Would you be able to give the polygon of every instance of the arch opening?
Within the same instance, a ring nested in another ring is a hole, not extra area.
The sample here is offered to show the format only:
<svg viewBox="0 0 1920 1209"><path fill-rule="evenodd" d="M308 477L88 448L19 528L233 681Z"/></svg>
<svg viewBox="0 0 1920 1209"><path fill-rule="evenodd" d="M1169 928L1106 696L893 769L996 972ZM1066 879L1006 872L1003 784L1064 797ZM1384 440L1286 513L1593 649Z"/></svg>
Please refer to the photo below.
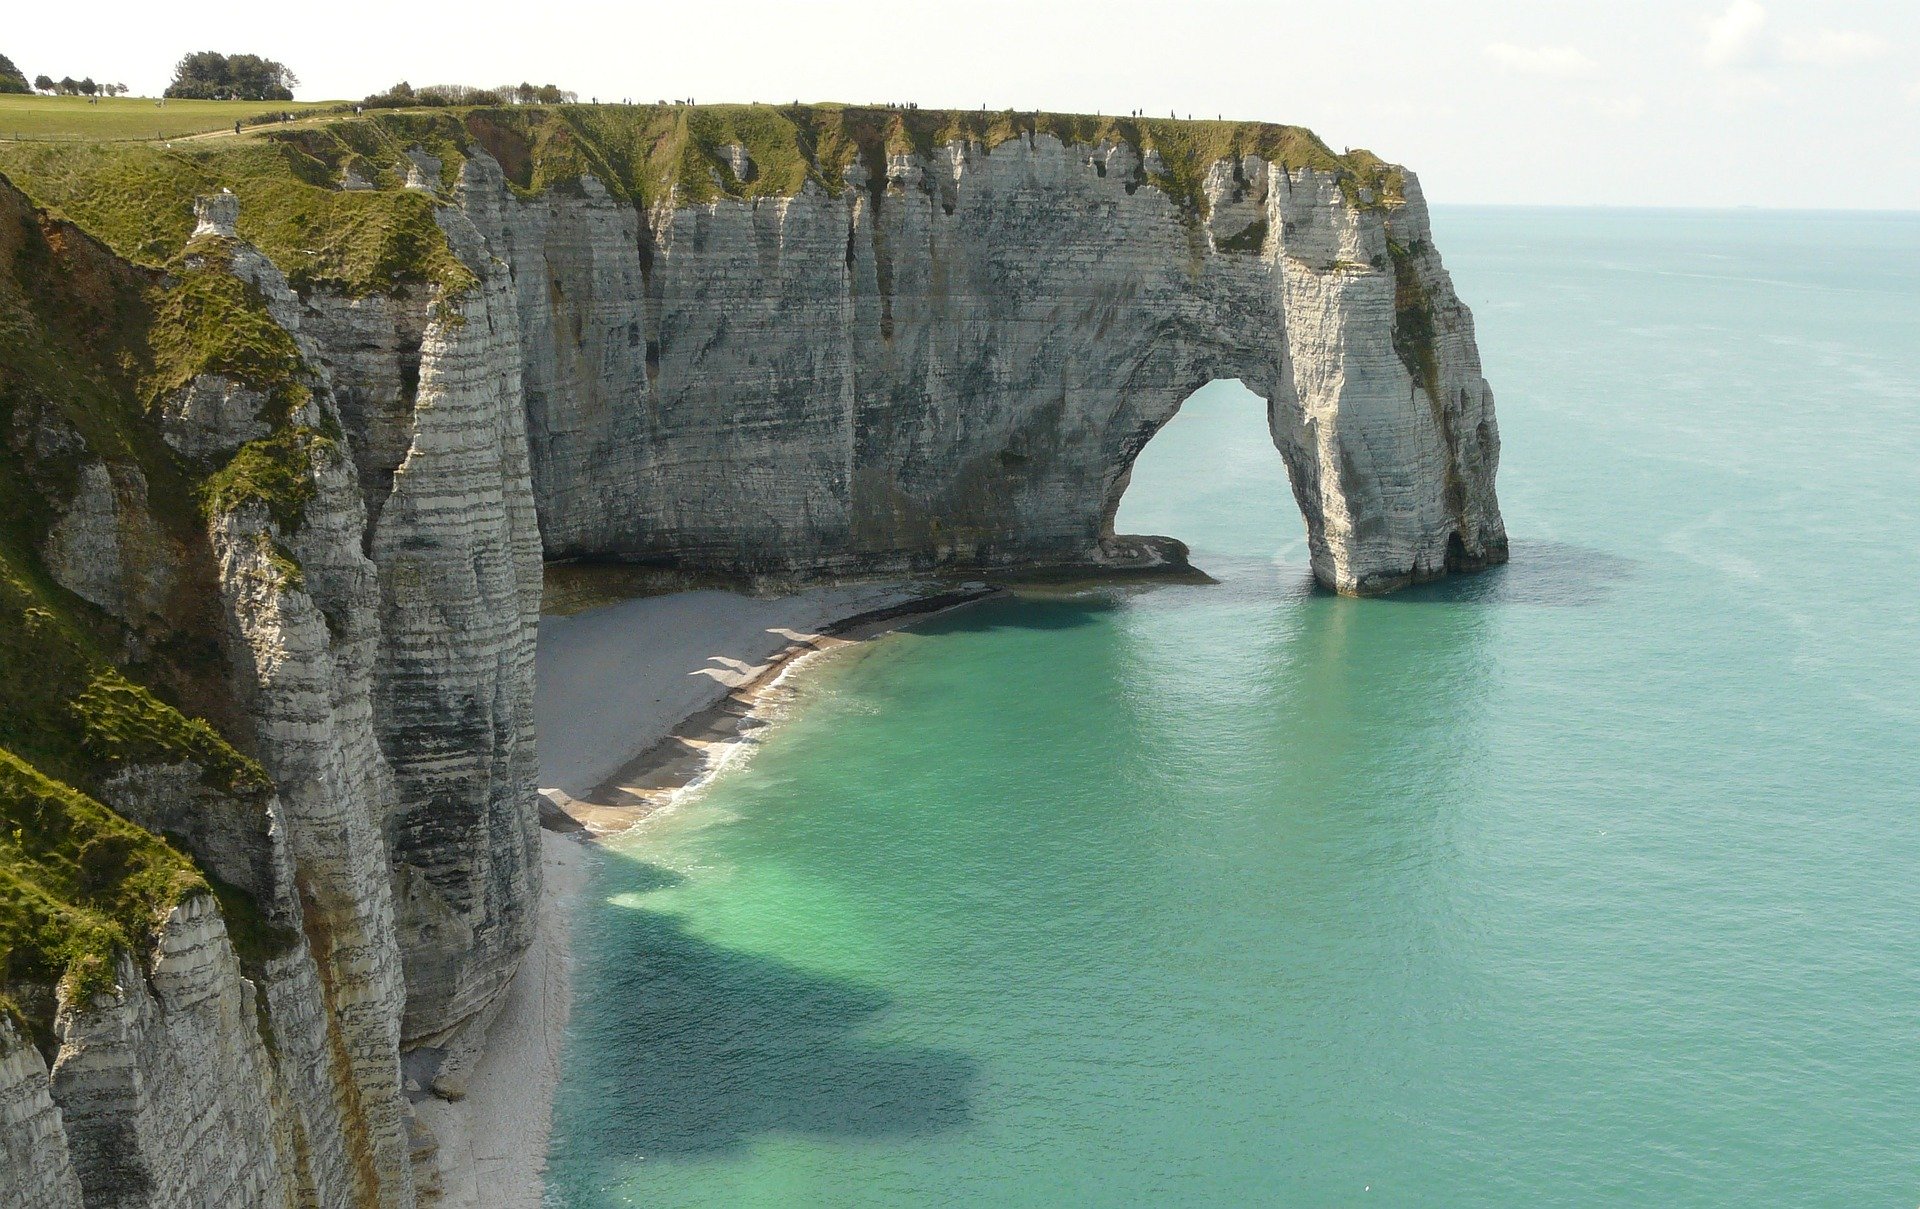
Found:
<svg viewBox="0 0 1920 1209"><path fill-rule="evenodd" d="M1107 507L1102 544L1172 540L1183 545L1193 566L1204 571L1208 561L1253 558L1307 562L1306 530L1281 453L1271 433L1268 401L1237 378L1218 378L1198 388L1179 404L1171 417L1144 441L1117 477Z"/></svg>

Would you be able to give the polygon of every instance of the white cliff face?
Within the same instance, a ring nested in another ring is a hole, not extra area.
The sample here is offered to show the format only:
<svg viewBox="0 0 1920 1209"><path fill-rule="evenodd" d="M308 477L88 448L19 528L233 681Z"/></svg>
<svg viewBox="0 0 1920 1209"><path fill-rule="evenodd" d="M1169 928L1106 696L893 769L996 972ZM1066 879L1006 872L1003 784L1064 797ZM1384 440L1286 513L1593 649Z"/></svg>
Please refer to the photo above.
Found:
<svg viewBox="0 0 1920 1209"><path fill-rule="evenodd" d="M106 460L94 456L79 433L49 407L28 420L24 408L13 417L20 428L19 443L36 459L77 461L72 489L40 552L50 575L62 586L119 619L135 624L163 610L166 596L175 585L168 544L156 528L148 508L147 485L139 469L126 459Z"/></svg>
<svg viewBox="0 0 1920 1209"><path fill-rule="evenodd" d="M90 1204L178 1205L286 1203L292 1185L286 1168L294 1161L277 1126L271 1065L256 1020L251 984L243 978L213 900L202 896L175 908L162 927L150 969L141 971L123 954L117 974L118 992L64 1007L57 1023L61 1048L53 1068L53 1092L65 1120L73 1166Z"/></svg>
<svg viewBox="0 0 1920 1209"><path fill-rule="evenodd" d="M268 1131L227 1143L221 1160L235 1172L255 1165L271 1171L265 1200L323 1204L359 1202L365 1183L359 1093L340 1020L330 1013L329 985L338 976L323 972L308 937L306 900L287 841L287 807L272 792L224 793L205 785L197 765L127 767L107 784L106 796L126 818L179 840L209 873L248 894L275 935L245 970L218 961L199 973L204 995L236 995L255 1034L272 1039L266 1064L217 1066L200 1089L212 1097L265 1098L271 1109ZM111 1137L86 1139L88 1132L125 1128L163 1135L170 1126L143 1120L167 1104L141 1101L124 1122L114 1117L98 1127L70 1113L68 1127L82 1149L112 1146ZM105 1005L98 1001L63 1017L128 1030L131 1011L145 1002L129 993L123 969L119 997ZM177 1177L170 1186L185 1203L210 1203L208 1185ZM188 921L207 931L224 930L211 903L202 900ZM63 1045L55 1070L85 1051L85 1045ZM154 1007L163 1014L178 1009L179 999L162 997ZM114 1203L141 1204L140 1198L124 1191ZM195 951L218 956L219 946L208 944ZM143 1070L141 1079L164 1077L164 1071ZM97 1201L95 1180L88 1178L88 1197Z"/></svg>
<svg viewBox="0 0 1920 1209"><path fill-rule="evenodd" d="M1330 172L1288 171L1252 156L1209 170L1207 219L1185 214L1164 191L1139 184L1144 166L1126 145L1068 146L1043 133L992 148L955 142L928 158L896 153L876 183L857 165L839 196L810 184L794 197L720 201L643 216L589 180L574 194L467 202L477 224L515 271L535 487L549 556L612 555L719 571L804 575L964 566L1124 563L1142 550L1114 540L1110 524L1134 456L1195 388L1236 376L1269 400L1273 434L1292 476L1320 580L1344 592L1369 592L1504 559L1505 540L1492 487L1498 440L1467 317L1433 251L1416 183L1396 208L1353 203ZM1409 292L1431 336L1401 331Z"/></svg>
<svg viewBox="0 0 1920 1209"><path fill-rule="evenodd" d="M214 536L235 648L242 652L263 765L282 790L289 849L301 882L304 930L319 967L318 985L340 1062L335 1079L351 1092L349 1132L357 1157L381 1203L408 1203L403 1112L398 1083L399 1018L405 1001L380 821L391 801L391 780L373 741L368 684L377 606L369 568L341 560L328 567L327 554L359 557L356 517L330 524L314 515L318 500L309 505L309 524L290 545L306 583L290 581L285 566L273 558L271 528L263 508L248 506L220 521ZM344 465L334 464L332 503L358 505ZM336 651L318 596L336 606L347 628ZM357 595L338 591L343 583L359 588Z"/></svg>
<svg viewBox="0 0 1920 1209"><path fill-rule="evenodd" d="M243 975L210 899L168 923L148 970L123 960L116 994L63 1009L51 1071L33 1047L10 1046L0 1088L0 1145L36 1159L0 1173L0 1205L65 1188L92 1205L414 1204L412 1119L400 1069L402 1042L458 1042L470 1053L530 937L539 895L532 740L532 666L541 576L519 390L518 327L506 274L458 211L448 210L449 239L475 265L481 286L459 298L353 300L296 296L276 268L246 245L224 245L227 264L258 290L274 319L293 336L314 376L288 427L336 437L309 441L304 505L296 525L252 501L214 518L209 531L239 701L253 751L280 792L222 793L205 786L195 765L127 767L102 792L128 819L176 837L208 871L248 893L279 938ZM79 468L45 553L63 579L118 611L148 592L145 543L118 540L143 516L144 499L66 435ZM214 465L268 432L258 391L204 375L159 410L163 436L184 455ZM203 233L231 239L231 206L203 206Z"/></svg>
<svg viewBox="0 0 1920 1209"><path fill-rule="evenodd" d="M301 889L304 931L317 963L318 979L348 1113L347 1134L365 1202L398 1205L413 1201L397 1055L405 998L383 824L394 807L393 779L374 736L371 684L380 635L376 571L361 549L366 517L346 450L336 445L313 447L310 496L301 525L285 533L261 504L249 504L215 519L211 531L241 696L255 725L256 754L280 791L288 848ZM259 288L276 320L300 341L298 301L270 263L244 247L234 253L233 268ZM322 381L291 422L315 430L329 427L331 401Z"/></svg>
<svg viewBox="0 0 1920 1209"><path fill-rule="evenodd" d="M1293 233L1282 246L1281 276L1296 406L1276 412L1276 436L1284 425L1309 471L1295 470L1295 488L1307 513L1315 571L1322 582L1348 591L1376 591L1505 560L1506 541L1492 487L1498 454L1490 391L1480 374L1469 315L1458 302L1433 247L1417 182L1408 174L1406 205L1378 217L1342 205L1330 179L1309 179L1290 190L1278 210L1281 229ZM1435 375L1429 383L1418 355L1411 366L1399 347L1397 296L1410 290L1428 298L1434 332L1426 358ZM1405 263L1395 265L1395 247L1404 248Z"/></svg>
<svg viewBox="0 0 1920 1209"><path fill-rule="evenodd" d="M82 1204L80 1185L74 1174L63 1116L51 1097L48 1069L40 1053L6 1019L0 1019L0 1205L7 1209L76 1209Z"/></svg>
<svg viewBox="0 0 1920 1209"><path fill-rule="evenodd" d="M441 215L449 241L480 278L479 287L454 300L419 294L358 300L317 293L306 300L303 330L340 403L367 516L361 539L379 588L379 643L371 691L376 735L395 783L386 818L407 997L404 1037L409 1045L437 1043L462 1024L475 1023L505 988L531 935L538 889L538 827L531 797L534 775L531 692L540 585L540 546L530 487L521 398L519 334L509 277L464 216L451 209Z"/></svg>

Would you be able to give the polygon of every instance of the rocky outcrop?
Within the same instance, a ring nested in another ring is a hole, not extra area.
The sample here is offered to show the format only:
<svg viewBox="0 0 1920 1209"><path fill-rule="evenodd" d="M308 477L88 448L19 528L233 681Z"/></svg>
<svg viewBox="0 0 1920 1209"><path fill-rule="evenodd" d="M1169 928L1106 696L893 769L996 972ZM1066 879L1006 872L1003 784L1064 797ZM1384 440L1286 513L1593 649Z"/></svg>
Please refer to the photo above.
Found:
<svg viewBox="0 0 1920 1209"><path fill-rule="evenodd" d="M257 1204L284 1199L293 1157L276 1122L272 1068L256 1020L253 998L211 899L202 896L175 909L161 929L151 968L143 971L123 955L115 993L64 1009L59 1020L60 1050L53 1067L53 1094L64 1118L72 1162L87 1204Z"/></svg>
<svg viewBox="0 0 1920 1209"><path fill-rule="evenodd" d="M537 896L538 828L528 797L534 778L531 692L540 585L540 545L530 488L521 404L519 329L507 273L458 210L441 214L450 242L481 279L477 289L448 300L425 291L362 299L317 293L306 298L302 329L329 377L347 429L366 515L361 540L378 584L378 648L371 693L376 734L395 785L387 826L407 998L404 1034L409 1043L437 1041L491 1004L507 984L531 935Z"/></svg>
<svg viewBox="0 0 1920 1209"><path fill-rule="evenodd" d="M887 157L878 176L856 163L838 194L810 181L792 197L731 198L643 213L586 176L577 190L524 198L470 178L466 205L516 279L534 480L549 557L614 556L721 572L796 576L903 571L945 566L1130 565L1163 548L1116 540L1111 525L1135 455L1197 387L1236 377L1269 400L1272 431L1304 515L1316 576L1341 592L1372 592L1505 559L1505 539L1493 490L1498 438L1470 327L1431 242L1423 199L1411 174L1392 206L1350 196L1341 174L1245 157L1215 163L1206 175L1204 216L1143 182L1164 167L1127 144L1069 145L1044 132L988 148L968 142Z"/></svg>
<svg viewBox="0 0 1920 1209"><path fill-rule="evenodd" d="M354 1138L382 1203L411 1201L411 1168L398 1056L401 1045L440 1040L464 1025L481 1027L529 940L538 890L537 821L532 805L532 663L539 594L539 557L520 416L515 326L501 270L455 212L447 217L454 247L472 257L482 285L465 296L353 300L318 292L298 299L270 264L241 252L234 265L255 282L280 325L293 333L316 377L305 413L291 418L295 429L342 430L345 442L313 446L311 495L292 533L257 505L226 515L213 528L222 581L259 732L262 760L282 790L310 938L320 959L323 999L352 1072Z"/></svg>
<svg viewBox="0 0 1920 1209"><path fill-rule="evenodd" d="M238 727L278 793L217 792L193 764L125 766L103 784L103 797L128 819L172 838L261 913L244 967L210 898L197 899L167 920L145 961L123 954L109 994L61 1004L48 1053L9 1042L0 1092L0 1145L36 1158L0 1172L0 1204L34 1204L72 1190L89 1205L414 1204L416 1143L400 1063L403 1041L459 1042L469 1050L529 940L539 891L530 704L540 568L519 401L517 335L506 278L457 210L446 211L452 243L475 259L481 286L462 296L359 300L314 291L302 299L267 259L234 239L231 194L206 200L191 262L237 275L297 346L304 368L291 413L275 419L279 394L242 380L202 373L155 408L161 436L191 467L238 463L277 442L298 445L269 474L213 514L206 529ZM16 443L46 445L74 468L59 484L42 556L60 582L117 616L147 596L149 552L126 536L146 521L135 468L95 456L84 439L36 411Z"/></svg>

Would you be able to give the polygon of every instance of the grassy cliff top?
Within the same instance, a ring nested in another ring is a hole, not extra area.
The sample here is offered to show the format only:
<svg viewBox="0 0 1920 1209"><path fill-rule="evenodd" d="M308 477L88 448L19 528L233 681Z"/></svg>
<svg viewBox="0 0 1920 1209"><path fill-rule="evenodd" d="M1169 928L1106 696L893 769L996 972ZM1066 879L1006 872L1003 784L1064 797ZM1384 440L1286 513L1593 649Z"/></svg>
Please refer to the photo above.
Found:
<svg viewBox="0 0 1920 1209"><path fill-rule="evenodd" d="M262 769L195 713L232 711L219 635L223 627L202 514L202 469L180 463L145 414L152 394L201 357L228 357L242 374L258 372L242 355L249 330L193 288L166 292L155 275L127 265L75 229L33 209L22 195L0 183L0 1001L12 992L31 1001L30 1022L44 1030L56 983L80 997L110 985L116 948L142 953L156 923L180 900L210 885L181 851L111 810L117 773L128 767L193 763L208 789L264 806L270 786ZM150 565L169 568L173 586L146 603L159 614L137 618L138 632L55 583L39 554L88 462L145 485L140 497L118 492L117 506L139 514L144 524L120 526L120 541ZM169 333L206 327L240 333L206 338L191 352L168 351ZM245 902L216 887L231 913L248 918Z"/></svg>
<svg viewBox="0 0 1920 1209"><path fill-rule="evenodd" d="M128 97L91 99L81 96L0 95L0 140L161 140L231 129L234 122L254 122L286 113L302 114L351 108L344 102L222 101Z"/></svg>
<svg viewBox="0 0 1920 1209"><path fill-rule="evenodd" d="M612 191L648 205L664 201L669 188L680 205L724 196L789 196L811 181L835 193L845 187L847 170L858 161L878 180L888 154L929 154L952 142L969 142L988 151L1015 139L1049 135L1068 145L1118 144L1157 154L1164 167L1163 179L1151 182L1174 193L1195 192L1213 161L1254 153L1290 169L1311 168L1381 185L1395 169L1368 154L1337 155L1305 127L1253 122L1199 121L1035 112L907 109L820 105L605 106L518 107L469 111L461 118L467 133L499 158L517 188L536 191L592 173ZM755 167L745 181L734 175L725 149L743 146Z"/></svg>
<svg viewBox="0 0 1920 1209"><path fill-rule="evenodd" d="M408 119L448 159L476 141L500 161L514 187L531 194L566 185L591 172L610 192L645 206L702 203L720 197L790 196L811 182L837 194L855 162L867 167L870 181L882 180L887 155L928 154L952 142L968 142L988 151L1012 140L1049 135L1070 146L1125 145L1158 156L1162 169L1144 181L1172 194L1179 203L1204 213L1201 184L1211 163L1253 154L1288 168L1327 171L1352 184L1351 197L1362 204L1397 204L1403 171L1363 150L1339 155L1304 127L1245 121L1201 121L1019 111L903 109L827 104L803 105L586 105L530 106L380 115L371 120ZM299 143L317 158L338 163L343 151L367 140L356 123L326 122L278 135ZM727 151L741 146L754 165L745 180L735 175Z"/></svg>
<svg viewBox="0 0 1920 1209"><path fill-rule="evenodd" d="M439 285L456 292L472 285L473 276L455 257L435 221L435 207L445 203L429 192L396 188L341 190L338 176L287 137L234 136L187 143L0 143L0 172L37 203L76 224L134 265L163 268L181 253L194 226L193 203L197 196L228 188L241 198L240 236L263 250L296 286L327 285L357 295L389 293L412 284ZM362 130L379 141L379 153L397 163L414 141L404 125L366 122Z"/></svg>
<svg viewBox="0 0 1920 1209"><path fill-rule="evenodd" d="M573 105L371 111L180 142L0 142L0 171L38 203L71 220L133 263L161 268L180 253L192 228L193 197L225 187L241 197L240 235L266 253L298 287L325 286L364 296L426 283L457 291L473 283L434 222L435 206L447 204L468 150L480 145L501 163L511 185L523 194L572 189L589 172L612 194L647 209L739 197L792 196L810 183L838 194L856 162L873 182L884 181L888 155L926 153L957 140L988 150L1017 139L1049 135L1069 145L1121 144L1158 161L1139 183L1162 189L1190 216L1206 216L1205 172L1217 160L1255 154L1287 168L1331 172L1356 206L1393 206L1401 200L1404 172L1364 150L1337 154L1304 127L1242 121L1197 121L1033 112L911 109L816 105ZM418 149L442 161L434 191L404 189L410 151ZM753 164L743 179L734 173L729 148L742 147ZM370 188L342 188L351 179Z"/></svg>

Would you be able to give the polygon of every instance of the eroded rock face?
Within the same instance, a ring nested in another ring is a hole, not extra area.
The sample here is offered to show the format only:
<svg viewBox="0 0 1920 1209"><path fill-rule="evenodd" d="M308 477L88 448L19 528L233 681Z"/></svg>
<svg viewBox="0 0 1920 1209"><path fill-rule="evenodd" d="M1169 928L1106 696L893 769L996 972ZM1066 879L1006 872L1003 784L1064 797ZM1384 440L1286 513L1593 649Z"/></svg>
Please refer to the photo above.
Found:
<svg viewBox="0 0 1920 1209"><path fill-rule="evenodd" d="M80 1186L74 1174L64 1120L51 1095L49 1073L41 1054L5 1019L0 1019L0 1203L10 1208L74 1209L82 1204Z"/></svg>
<svg viewBox="0 0 1920 1209"><path fill-rule="evenodd" d="M223 262L255 288L312 370L287 427L310 434L297 522L248 500L208 524L238 708L251 749L279 791L231 794L208 788L194 765L129 766L106 783L107 800L130 820L177 838L209 872L249 895L274 939L243 974L210 899L166 926L148 969L124 959L114 994L61 1008L58 1054L7 1051L0 1146L46 1156L0 1175L0 1204L70 1185L89 1205L414 1204L411 1120L399 1062L402 1045L482 1028L532 934L539 873L532 742L532 673L541 568L523 433L515 316L505 273L458 210L446 210L450 241L474 263L481 285L458 299L297 297L275 266L240 242L222 245ZM46 554L65 580L114 607L136 600L142 572L124 537L143 515L144 496L119 485L73 433L51 435L75 470ZM260 396L203 375L156 413L163 434L184 456L216 465L268 431ZM232 208L217 198L200 215L208 234L231 240Z"/></svg>
<svg viewBox="0 0 1920 1209"><path fill-rule="evenodd" d="M366 516L360 539L378 581L378 655L371 670L374 726L394 787L386 818L407 999L404 1035L408 1043L433 1041L482 1012L506 986L532 933L539 865L532 721L533 660L542 572L522 417L519 328L508 274L463 215L452 209L441 214L450 241L481 282L462 298L444 301L426 292L366 300L316 294L304 301L303 330L340 403Z"/></svg>
<svg viewBox="0 0 1920 1209"><path fill-rule="evenodd" d="M578 193L522 199L469 183L468 211L515 274L535 488L548 556L615 555L726 572L795 575L1126 561L1138 547L1113 541L1111 522L1135 455L1198 386L1234 376L1269 400L1271 427L1305 518L1316 576L1341 592L1371 592L1504 559L1505 539L1493 490L1498 438L1467 315L1431 245L1424 203L1410 176L1404 204L1384 208L1349 199L1332 173L1284 170L1253 156L1212 166L1204 221L1140 178L1155 169L1124 145L1066 146L1044 133L993 148L955 142L928 158L894 154L878 182L856 165L847 191L713 203L643 216L587 179Z"/></svg>
<svg viewBox="0 0 1920 1209"><path fill-rule="evenodd" d="M326 870L307 855L327 844L320 813L296 791L297 811L263 782L209 775L194 762L148 763L133 760L100 770L90 792L122 816L191 850L204 871L242 893L250 936L238 950L212 897L200 894L173 905L138 952L122 952L112 969L112 989L80 998L73 986L27 986L27 1008L40 1023L39 1049L0 1026L0 1205L367 1204L379 1200L378 1167L369 1151L368 1105L384 1095L397 1117L397 982L388 1010L388 1070L380 1082L364 1081L352 1056L366 1030L330 1010L333 987L356 977L354 962L339 958L326 914L307 911L306 891L326 884ZM31 394L14 397L9 438L52 519L39 553L53 578L125 623L129 660L154 643L185 642L215 652L222 606L209 596L239 593L246 576L218 576L208 544L183 539L177 516L160 514L135 456L117 441L96 445L62 419L58 404ZM219 698L217 672L195 698L216 709L233 737L271 759L288 783L282 705L304 706L296 695L262 706L257 679L231 693L256 710ZM217 415L161 410L158 427L185 425L213 451L230 450L256 435L254 417L223 432ZM262 555L271 545L266 518L257 510L224 519L220 535ZM377 825L360 864L370 861L374 886L387 885ZM402 1150L389 1203L409 1203ZM290 559L267 559L272 580L283 584ZM242 256L242 270L265 274L271 266ZM351 479L342 475L339 493L352 502Z"/></svg>
<svg viewBox="0 0 1920 1209"><path fill-rule="evenodd" d="M255 1019L250 985L243 980L222 921L210 898L198 897L174 909L162 928L150 971L139 971L125 955L117 972L118 992L63 1010L58 1025L61 1040L52 1086L65 1120L72 1162L89 1205L154 1204L256 1204L285 1199L292 1157L276 1124L272 1068Z"/></svg>

